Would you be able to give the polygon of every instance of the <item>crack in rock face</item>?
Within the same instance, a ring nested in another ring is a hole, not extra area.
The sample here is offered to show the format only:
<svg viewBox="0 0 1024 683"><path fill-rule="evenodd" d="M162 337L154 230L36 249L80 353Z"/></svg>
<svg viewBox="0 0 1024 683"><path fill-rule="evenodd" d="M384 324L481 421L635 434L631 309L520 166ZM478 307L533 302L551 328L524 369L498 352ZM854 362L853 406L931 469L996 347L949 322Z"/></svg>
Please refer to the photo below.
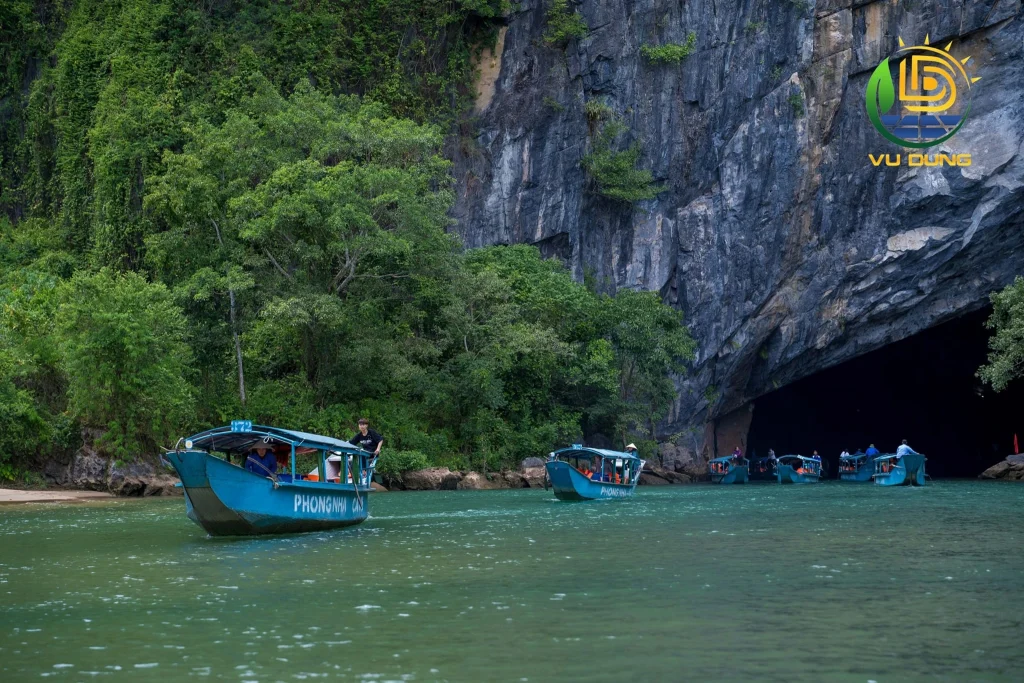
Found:
<svg viewBox="0 0 1024 683"><path fill-rule="evenodd" d="M697 0L669 6L649 0L580 3L590 34L560 50L543 43L545 3L523 2L509 18L493 93L480 113L474 149L456 152L457 227L467 246L529 242L566 261L580 280L586 268L611 286L656 290L683 312L699 347L691 373L678 379L678 398L660 429L663 436L675 435L673 457L693 470L692 453L726 452L744 440L749 402L783 385L984 306L989 293L1008 284L1024 264L1024 32L1020 2L855 3L850 0L821 0L815 4ZM969 55L981 80L973 91L970 119L950 140L923 152L930 154L971 154L970 167L874 167L867 155L909 153L881 137L868 120L864 102L867 83L877 63L897 50L897 36L919 44L926 34L960 60ZM599 196L579 164L593 138L583 104L600 99L614 110L644 151L640 162L666 190L653 199L629 205ZM696 35L695 52L678 64L652 64L640 55L642 45L685 43L691 31ZM714 424L730 424L724 444Z"/></svg>

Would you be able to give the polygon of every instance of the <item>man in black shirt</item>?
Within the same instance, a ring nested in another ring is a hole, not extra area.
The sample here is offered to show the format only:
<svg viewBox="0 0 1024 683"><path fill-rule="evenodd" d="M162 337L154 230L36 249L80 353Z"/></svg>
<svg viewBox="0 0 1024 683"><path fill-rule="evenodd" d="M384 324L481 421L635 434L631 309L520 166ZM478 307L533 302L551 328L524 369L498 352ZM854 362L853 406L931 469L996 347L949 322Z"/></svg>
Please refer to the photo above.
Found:
<svg viewBox="0 0 1024 683"><path fill-rule="evenodd" d="M359 431L349 442L372 454L374 459L379 455L383 440L382 436L375 431L369 428L369 421L365 418L358 419L358 427Z"/></svg>

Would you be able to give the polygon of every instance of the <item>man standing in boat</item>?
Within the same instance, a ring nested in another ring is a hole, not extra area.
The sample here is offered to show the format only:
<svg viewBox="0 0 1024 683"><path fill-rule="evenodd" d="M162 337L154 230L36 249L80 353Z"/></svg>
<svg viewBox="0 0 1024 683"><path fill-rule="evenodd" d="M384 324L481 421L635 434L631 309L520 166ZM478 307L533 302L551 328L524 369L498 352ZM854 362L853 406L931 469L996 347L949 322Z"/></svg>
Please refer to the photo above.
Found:
<svg viewBox="0 0 1024 683"><path fill-rule="evenodd" d="M896 454L899 457L909 454L917 454L908 444L905 438L897 449Z"/></svg>
<svg viewBox="0 0 1024 683"><path fill-rule="evenodd" d="M382 436L374 430L369 428L369 422L367 418L360 418L358 421L358 433L348 441L355 445L372 454L373 459L376 459L379 455L383 442Z"/></svg>

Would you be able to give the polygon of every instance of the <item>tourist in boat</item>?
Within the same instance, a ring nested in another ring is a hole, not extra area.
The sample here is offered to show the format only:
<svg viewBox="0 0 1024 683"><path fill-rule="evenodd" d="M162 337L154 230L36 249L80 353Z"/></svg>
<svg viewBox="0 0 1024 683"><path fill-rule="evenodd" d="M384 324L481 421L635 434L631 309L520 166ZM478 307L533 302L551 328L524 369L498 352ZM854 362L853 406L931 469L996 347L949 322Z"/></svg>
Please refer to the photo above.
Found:
<svg viewBox="0 0 1024 683"><path fill-rule="evenodd" d="M872 457L878 455L880 452L872 442L866 452L866 456Z"/></svg>
<svg viewBox="0 0 1024 683"><path fill-rule="evenodd" d="M897 449L896 454L899 457L909 454L917 454L908 444L905 438Z"/></svg>
<svg viewBox="0 0 1024 683"><path fill-rule="evenodd" d="M847 449L844 448L840 455L840 458L845 458L850 456L850 454Z"/></svg>
<svg viewBox="0 0 1024 683"><path fill-rule="evenodd" d="M245 469L256 474L263 476L270 476L276 474L277 470L277 460L267 443L260 442L254 447L253 451L248 454L245 464Z"/></svg>

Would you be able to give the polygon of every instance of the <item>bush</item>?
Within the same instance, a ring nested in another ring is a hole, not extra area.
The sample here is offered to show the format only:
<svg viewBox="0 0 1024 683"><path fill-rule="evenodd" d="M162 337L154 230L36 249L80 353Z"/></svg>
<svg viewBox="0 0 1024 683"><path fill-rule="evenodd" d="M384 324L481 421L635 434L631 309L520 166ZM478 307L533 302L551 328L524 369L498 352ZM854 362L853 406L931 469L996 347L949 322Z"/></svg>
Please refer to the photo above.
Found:
<svg viewBox="0 0 1024 683"><path fill-rule="evenodd" d="M792 93L788 99L788 101L793 111L794 117L798 118L804 116L805 110L803 99L800 93Z"/></svg>
<svg viewBox="0 0 1024 683"><path fill-rule="evenodd" d="M609 198L625 202L634 202L653 198L662 191L663 187L654 184L650 170L637 168L641 152L639 144L634 143L624 150L613 149L615 139L624 128L620 122L612 121L603 127L590 153L585 156L581 162L584 168L597 185L599 194Z"/></svg>
<svg viewBox="0 0 1024 683"><path fill-rule="evenodd" d="M192 355L184 339L186 319L163 285L149 283L137 273L114 274L105 269L93 274L79 272L66 284L58 316L59 337L68 384L69 410L84 425L104 429L105 433L98 445L109 454L119 457L132 457L170 443L191 415L193 397L188 378Z"/></svg>
<svg viewBox="0 0 1024 683"><path fill-rule="evenodd" d="M427 457L423 452L412 450L394 450L384 448L378 459L375 471L385 477L393 479L400 478L404 472L424 469L430 465Z"/></svg>
<svg viewBox="0 0 1024 683"><path fill-rule="evenodd" d="M988 363L979 369L978 376L997 392L1005 390L1010 382L1024 376L1024 277L1018 275L1014 282L1001 291L990 295L994 310L985 325L994 332L989 341Z"/></svg>
<svg viewBox="0 0 1024 683"><path fill-rule="evenodd" d="M547 13L547 30L544 35L544 41L551 45L564 45L571 39L580 39L586 36L588 32L588 27L583 18L568 6L568 0L553 0L552 4Z"/></svg>
<svg viewBox="0 0 1024 683"><path fill-rule="evenodd" d="M685 44L671 43L658 46L645 45L641 47L641 54L650 61L656 63L678 63L685 59L695 51L696 39L696 33L691 31L688 35Z"/></svg>

